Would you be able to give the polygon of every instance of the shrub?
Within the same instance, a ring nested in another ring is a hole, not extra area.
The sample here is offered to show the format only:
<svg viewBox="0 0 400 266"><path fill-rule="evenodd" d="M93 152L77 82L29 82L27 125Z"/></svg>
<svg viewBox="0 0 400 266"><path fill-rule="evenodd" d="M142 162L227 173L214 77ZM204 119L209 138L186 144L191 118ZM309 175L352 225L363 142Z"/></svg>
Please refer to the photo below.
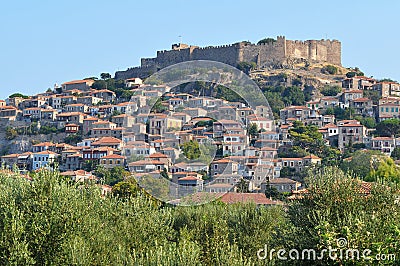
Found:
<svg viewBox="0 0 400 266"><path fill-rule="evenodd" d="M332 75L337 74L338 70L339 69L335 66L331 65L327 65L327 66L323 68L323 72L326 72Z"/></svg>

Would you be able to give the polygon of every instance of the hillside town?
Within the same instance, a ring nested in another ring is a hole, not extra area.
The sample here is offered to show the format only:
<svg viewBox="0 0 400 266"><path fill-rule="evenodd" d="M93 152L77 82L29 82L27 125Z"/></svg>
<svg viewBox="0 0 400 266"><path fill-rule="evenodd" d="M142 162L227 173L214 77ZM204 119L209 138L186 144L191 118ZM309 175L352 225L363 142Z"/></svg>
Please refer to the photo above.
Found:
<svg viewBox="0 0 400 266"><path fill-rule="evenodd" d="M158 177L166 178L179 186L175 196L181 196L196 192L216 193L239 192L267 194L271 189L283 195L294 197L304 191L303 173L313 166L339 164L339 160L351 160L351 156L345 156L352 150L376 150L389 157L400 144L400 139L393 135L381 136L366 121L372 122L373 126L391 118L400 118L400 84L393 81L381 81L363 76L349 75L342 79L337 94L328 96L318 95L303 105L289 105L279 110L274 119L270 118L271 107L258 105L255 111L243 102L179 92L167 86L145 84L141 78L130 78L123 81L123 90L129 92L128 96L106 88L94 88L99 79L89 79L69 81L45 92L29 96L15 94L0 102L0 118L6 125L6 138L11 140L19 135L35 139L34 133L43 135L50 134L64 136L64 140L55 142L45 141L27 143L19 147L20 153L6 153L1 156L2 168L26 173L44 168L60 170L61 174L78 182L91 181L98 183L106 193L112 190L110 184L106 184L95 172L100 168L107 170L119 167L128 171L137 178ZM310 130L310 137L317 136L309 143L321 142L319 149L329 148L334 157L324 157L298 136L301 130ZM340 111L348 113L349 117L343 117ZM379 97L372 100L371 92ZM303 143L302 152L297 150ZM108 75L101 80L112 78Z"/></svg>

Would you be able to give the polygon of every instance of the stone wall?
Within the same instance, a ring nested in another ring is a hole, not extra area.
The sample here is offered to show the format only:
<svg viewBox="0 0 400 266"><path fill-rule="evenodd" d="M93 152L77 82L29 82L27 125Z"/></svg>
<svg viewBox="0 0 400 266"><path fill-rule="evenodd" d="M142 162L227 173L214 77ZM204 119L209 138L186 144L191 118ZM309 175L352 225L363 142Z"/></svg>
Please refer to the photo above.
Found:
<svg viewBox="0 0 400 266"><path fill-rule="evenodd" d="M293 58L303 58L311 61L312 62L324 62L333 64L337 65L341 65L341 43L336 40L318 40L298 41L286 40L286 56Z"/></svg>
<svg viewBox="0 0 400 266"><path fill-rule="evenodd" d="M239 61L239 51L240 47L239 44L235 44L231 45L225 45L212 47L208 47L195 49L192 52L191 56L191 60L210 60L217 61L234 66L236 66Z"/></svg>
<svg viewBox="0 0 400 266"><path fill-rule="evenodd" d="M262 68L272 64L283 63L286 59L293 58L305 59L311 62L323 62L337 65L341 65L341 43L336 40L309 40L305 41L291 40L286 40L284 36L278 36L275 42L257 45L244 42L228 45L204 47L190 46L185 44L173 45L171 50L157 51L157 57L153 58L142 58L140 67L131 68L125 71L118 71L115 75L115 79L124 79L136 77L145 78L157 71L163 68L174 64L192 60L211 60L220 62L235 66L242 61L251 62L255 62L258 67Z"/></svg>
<svg viewBox="0 0 400 266"><path fill-rule="evenodd" d="M125 79L137 77L144 79L148 77L157 71L157 68L154 66L151 66L147 67L136 67L130 68L124 71L117 71L115 74L115 79Z"/></svg>
<svg viewBox="0 0 400 266"><path fill-rule="evenodd" d="M272 63L282 62L286 56L286 50L285 37L278 36L277 41L272 43L268 43L259 45L251 44L247 45L242 43L242 47L241 48L239 61L254 62L256 63L258 67L263 67Z"/></svg>
<svg viewBox="0 0 400 266"><path fill-rule="evenodd" d="M188 49L175 50L171 50L157 51L157 62L156 64L159 69L166 67L170 65L179 63L192 60L191 59L191 54L190 56L191 49L187 48Z"/></svg>

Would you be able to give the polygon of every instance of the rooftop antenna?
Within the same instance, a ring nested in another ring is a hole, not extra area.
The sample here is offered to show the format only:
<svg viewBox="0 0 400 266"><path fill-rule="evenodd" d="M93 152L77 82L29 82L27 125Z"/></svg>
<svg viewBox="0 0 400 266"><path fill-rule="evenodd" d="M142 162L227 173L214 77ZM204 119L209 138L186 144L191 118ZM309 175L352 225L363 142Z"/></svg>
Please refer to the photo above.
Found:
<svg viewBox="0 0 400 266"><path fill-rule="evenodd" d="M182 36L181 35L177 36L179 37L179 41L181 41L178 43L182 44Z"/></svg>

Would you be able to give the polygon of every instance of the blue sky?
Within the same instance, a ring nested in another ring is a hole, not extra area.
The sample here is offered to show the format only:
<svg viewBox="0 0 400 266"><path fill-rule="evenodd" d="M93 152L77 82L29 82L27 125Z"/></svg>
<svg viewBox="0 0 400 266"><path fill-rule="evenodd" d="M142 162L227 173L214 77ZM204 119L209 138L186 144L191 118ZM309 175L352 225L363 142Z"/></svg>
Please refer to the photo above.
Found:
<svg viewBox="0 0 400 266"><path fill-rule="evenodd" d="M157 1L75 1L18 1L2 2L2 14L0 18L0 74L0 98L5 98L13 92L19 92L30 94L41 92L57 83L98 75L102 72L116 73L115 71L139 65L141 57L154 57L157 50L169 49L172 43L180 42L178 35L182 35L182 42L201 46L227 44L245 40L256 42L265 37L275 37L279 35L285 35L287 39L339 39L342 43L342 62L344 66L358 66L366 75L378 78L388 77L400 81L400 71L397 66L400 61L400 53L398 48L400 41L398 16L400 8L399 1L307 1L227 1L189 1L179 0Z"/></svg>

